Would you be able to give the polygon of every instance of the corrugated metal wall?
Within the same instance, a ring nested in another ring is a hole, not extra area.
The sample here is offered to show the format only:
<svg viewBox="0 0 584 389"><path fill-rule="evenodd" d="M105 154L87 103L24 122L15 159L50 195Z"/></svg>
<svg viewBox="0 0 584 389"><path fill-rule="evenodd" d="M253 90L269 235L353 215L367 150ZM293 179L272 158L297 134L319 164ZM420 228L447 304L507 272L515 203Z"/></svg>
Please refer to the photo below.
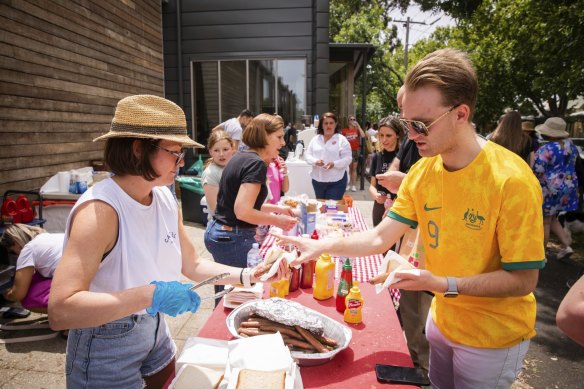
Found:
<svg viewBox="0 0 584 389"><path fill-rule="evenodd" d="M307 109L309 113L322 112L328 108L328 60L329 56L328 39L328 0L200 0L194 1L170 0L163 7L164 44L165 62L165 87L166 97L178 103L182 100L190 126L192 109L190 67L191 61L226 59L279 58L293 57L307 59ZM177 47L177 7L180 7L182 60L181 64L183 96L179 96L179 81Z"/></svg>

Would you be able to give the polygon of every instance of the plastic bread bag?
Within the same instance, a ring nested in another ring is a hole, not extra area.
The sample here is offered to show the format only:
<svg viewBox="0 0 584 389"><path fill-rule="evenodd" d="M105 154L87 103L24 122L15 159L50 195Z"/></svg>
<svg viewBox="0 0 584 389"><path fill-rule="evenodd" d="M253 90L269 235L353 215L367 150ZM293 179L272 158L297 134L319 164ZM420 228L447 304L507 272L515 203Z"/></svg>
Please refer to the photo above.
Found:
<svg viewBox="0 0 584 389"><path fill-rule="evenodd" d="M261 276L260 280L264 282L266 281L277 273L280 262L284 259L289 263L297 258L296 250L292 250L292 252L288 252L277 245L275 243L266 253L264 262L267 264L272 264L269 270Z"/></svg>
<svg viewBox="0 0 584 389"><path fill-rule="evenodd" d="M383 284L376 284L375 286L377 294L381 293L386 288L393 283L400 281L400 279L395 276L396 271L409 271L414 270L419 273L419 270L414 267L410 262L395 252L390 250L383 259L378 269L377 275L388 274Z"/></svg>

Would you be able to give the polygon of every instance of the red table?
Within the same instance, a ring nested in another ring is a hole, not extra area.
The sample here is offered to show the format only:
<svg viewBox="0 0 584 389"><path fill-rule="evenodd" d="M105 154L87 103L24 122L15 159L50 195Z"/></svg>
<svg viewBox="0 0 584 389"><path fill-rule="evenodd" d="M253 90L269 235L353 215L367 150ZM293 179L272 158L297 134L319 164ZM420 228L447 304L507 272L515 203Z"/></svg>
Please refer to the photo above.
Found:
<svg viewBox="0 0 584 389"><path fill-rule="evenodd" d="M301 374L303 382L305 388L388 388L412 388L412 386L382 384L377 381L374 369L376 363L398 365L411 367L413 366L401 328L388 292L376 294L373 286L366 284L361 284L361 291L364 299L363 314L363 323L356 325L344 323L342 314L336 311L334 297L324 301L318 301L312 297L312 289L300 289L289 294L287 298L300 303L348 326L352 329L352 339L349 347L338 354L330 361L319 366L301 367ZM231 310L223 307L222 302L214 311L197 336L218 339L232 339L226 325L226 318ZM268 296L268 289L266 285L264 296Z"/></svg>

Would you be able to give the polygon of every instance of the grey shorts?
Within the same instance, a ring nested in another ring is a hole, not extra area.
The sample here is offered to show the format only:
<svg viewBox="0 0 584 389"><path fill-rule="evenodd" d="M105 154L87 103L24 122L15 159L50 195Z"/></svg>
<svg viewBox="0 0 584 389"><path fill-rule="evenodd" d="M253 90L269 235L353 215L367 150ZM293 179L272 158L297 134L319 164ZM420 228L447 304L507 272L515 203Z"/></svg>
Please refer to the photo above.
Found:
<svg viewBox="0 0 584 389"><path fill-rule="evenodd" d="M159 314L153 317L147 314L133 315L96 327L70 330L67 343L66 364L66 379L68 388L143 388L143 377L147 377L160 371L170 363L176 354L176 347L163 317Z"/></svg>

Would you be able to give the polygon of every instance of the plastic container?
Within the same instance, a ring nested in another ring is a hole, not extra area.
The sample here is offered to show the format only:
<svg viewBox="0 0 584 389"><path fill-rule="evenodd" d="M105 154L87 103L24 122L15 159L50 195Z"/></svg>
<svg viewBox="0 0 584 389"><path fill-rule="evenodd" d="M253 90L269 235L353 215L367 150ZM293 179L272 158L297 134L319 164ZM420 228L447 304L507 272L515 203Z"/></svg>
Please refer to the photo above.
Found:
<svg viewBox="0 0 584 389"><path fill-rule="evenodd" d="M313 293L313 297L318 300L325 300L334 296L334 275L335 265L330 255L331 254L323 253L319 258L316 264L314 288Z"/></svg>
<svg viewBox="0 0 584 389"><path fill-rule="evenodd" d="M349 293L346 297L346 308L344 312L344 321L348 323L354 324L358 324L362 322L362 309L364 302L357 281L354 281Z"/></svg>
<svg viewBox="0 0 584 389"><path fill-rule="evenodd" d="M181 203L183 218L186 221L198 223L202 224L207 222L206 215L202 211L200 203L204 195L204 191L200 181L202 180L198 177L188 176L180 176L175 179L181 190Z"/></svg>
<svg viewBox="0 0 584 389"><path fill-rule="evenodd" d="M299 265L291 268L291 272L289 288L289 292L293 292L297 290L300 286L301 276L301 266Z"/></svg>
<svg viewBox="0 0 584 389"><path fill-rule="evenodd" d="M249 268L253 268L257 266L262 260L262 257L260 253L259 244L257 243L253 243L252 248L248 251L247 256L247 267Z"/></svg>
<svg viewBox="0 0 584 389"><path fill-rule="evenodd" d="M350 289L352 285L352 266L349 258L346 258L344 265L343 263L342 271L339 282L337 291L336 302L336 308L338 312L344 313L346 306L346 297L349 293Z"/></svg>

